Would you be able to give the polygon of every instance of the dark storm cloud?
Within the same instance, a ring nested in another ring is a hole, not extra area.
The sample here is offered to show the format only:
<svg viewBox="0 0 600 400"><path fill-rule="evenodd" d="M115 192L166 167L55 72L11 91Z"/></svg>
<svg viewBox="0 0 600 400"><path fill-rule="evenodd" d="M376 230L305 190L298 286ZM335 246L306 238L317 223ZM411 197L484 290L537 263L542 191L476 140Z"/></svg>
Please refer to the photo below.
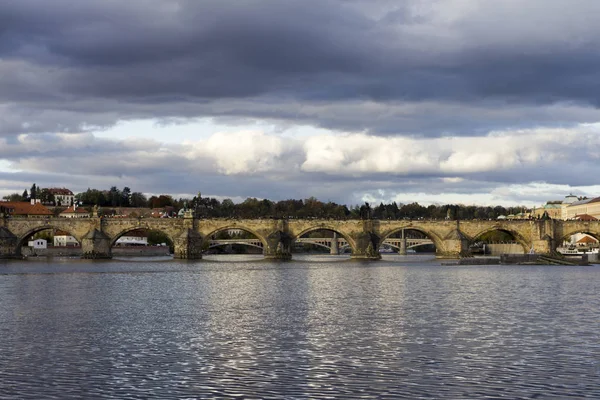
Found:
<svg viewBox="0 0 600 400"><path fill-rule="evenodd" d="M394 2L313 0L293 1L84 1L0 1L0 132L9 133L80 130L92 126L109 126L119 119L185 117L230 117L279 119L345 130L364 130L381 134L407 133L420 135L463 134L498 128L577 122L598 120L595 108L600 103L600 39L592 14L600 10L596 2L530 1L526 13L517 2L483 3L433 2L432 12L417 11L431 3L423 1ZM544 112L550 104L570 105L556 113ZM465 18L450 18L463 3Z"/></svg>

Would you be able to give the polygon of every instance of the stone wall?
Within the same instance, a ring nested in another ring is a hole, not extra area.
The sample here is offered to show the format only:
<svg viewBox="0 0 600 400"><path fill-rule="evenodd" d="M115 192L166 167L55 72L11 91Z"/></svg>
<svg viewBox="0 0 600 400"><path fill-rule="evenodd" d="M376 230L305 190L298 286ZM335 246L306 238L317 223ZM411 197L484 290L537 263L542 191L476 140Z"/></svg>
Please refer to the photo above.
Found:
<svg viewBox="0 0 600 400"><path fill-rule="evenodd" d="M524 248L519 244L509 244L511 243L505 244L494 243L492 244L486 244L486 255L499 256L503 254L524 254L525 252Z"/></svg>

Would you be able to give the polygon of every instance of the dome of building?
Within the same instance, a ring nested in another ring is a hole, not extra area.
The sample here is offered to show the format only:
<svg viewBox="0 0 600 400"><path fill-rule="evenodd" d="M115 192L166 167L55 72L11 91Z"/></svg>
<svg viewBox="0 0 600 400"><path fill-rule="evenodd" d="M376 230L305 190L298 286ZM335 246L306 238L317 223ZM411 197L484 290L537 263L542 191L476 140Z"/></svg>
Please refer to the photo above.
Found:
<svg viewBox="0 0 600 400"><path fill-rule="evenodd" d="M564 198L566 199L564 201L563 199L563 204L571 204L577 201L579 201L578 200L577 196L573 195L574 194L570 194Z"/></svg>

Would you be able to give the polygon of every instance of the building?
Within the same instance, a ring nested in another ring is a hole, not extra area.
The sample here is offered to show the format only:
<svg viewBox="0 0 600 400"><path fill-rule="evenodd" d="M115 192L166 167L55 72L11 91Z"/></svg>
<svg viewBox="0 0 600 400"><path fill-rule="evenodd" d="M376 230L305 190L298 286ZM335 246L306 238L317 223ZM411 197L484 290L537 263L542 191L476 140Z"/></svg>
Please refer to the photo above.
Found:
<svg viewBox="0 0 600 400"><path fill-rule="evenodd" d="M533 218L541 218L545 215L552 219L562 219L562 209L563 209L562 205L563 201L558 200L556 201L549 201L543 206L539 208L534 208L531 214Z"/></svg>
<svg viewBox="0 0 600 400"><path fill-rule="evenodd" d="M47 241L44 239L36 239L28 242L28 246L34 249L46 249L47 247Z"/></svg>
<svg viewBox="0 0 600 400"><path fill-rule="evenodd" d="M172 206L164 206L166 207L159 208L155 208L151 209L151 211L150 216L156 218L168 218L177 216L177 214Z"/></svg>
<svg viewBox="0 0 600 400"><path fill-rule="evenodd" d="M59 214L60 217L67 218L85 218L90 216L90 215L89 211L88 211L83 208L79 207L75 204L76 205L71 206Z"/></svg>
<svg viewBox="0 0 600 400"><path fill-rule="evenodd" d="M580 221L596 221L599 219L595 217L588 214L579 214L575 216L574 219Z"/></svg>
<svg viewBox="0 0 600 400"><path fill-rule="evenodd" d="M600 197L592 198L583 198L570 194L563 199L565 200L549 201L542 207L533 209L531 214L533 218L541 218L545 215L552 219L573 220L571 219L586 220L591 220L600 219Z"/></svg>
<svg viewBox="0 0 600 400"><path fill-rule="evenodd" d="M147 233L143 230L133 230L122 236L115 242L116 246L148 246L148 237Z"/></svg>
<svg viewBox="0 0 600 400"><path fill-rule="evenodd" d="M572 194L569 194L561 203L561 219L565 220L568 219L567 214L567 207L568 207L575 203L579 201L578 197Z"/></svg>
<svg viewBox="0 0 600 400"><path fill-rule="evenodd" d="M72 236L67 232L61 231L62 230L57 230L54 235L53 241L53 245L56 247L74 247L79 246L79 242Z"/></svg>
<svg viewBox="0 0 600 400"><path fill-rule="evenodd" d="M64 188L48 188L47 190L49 194L51 194L54 198L54 205L59 206L72 206L74 203L74 196L73 192L68 189Z"/></svg>
<svg viewBox="0 0 600 400"><path fill-rule="evenodd" d="M576 233L566 240L564 241L563 245L572 248L588 248L586 249L598 248L600 243L597 239L590 235L585 233Z"/></svg>
<svg viewBox="0 0 600 400"><path fill-rule="evenodd" d="M600 197L595 198L587 199L582 199L571 203L564 207L562 216L564 220L575 219L579 216L587 215L600 220Z"/></svg>
<svg viewBox="0 0 600 400"><path fill-rule="evenodd" d="M51 211L40 203L33 200L30 202L0 202L0 213L6 214L12 217L48 217L53 215Z"/></svg>

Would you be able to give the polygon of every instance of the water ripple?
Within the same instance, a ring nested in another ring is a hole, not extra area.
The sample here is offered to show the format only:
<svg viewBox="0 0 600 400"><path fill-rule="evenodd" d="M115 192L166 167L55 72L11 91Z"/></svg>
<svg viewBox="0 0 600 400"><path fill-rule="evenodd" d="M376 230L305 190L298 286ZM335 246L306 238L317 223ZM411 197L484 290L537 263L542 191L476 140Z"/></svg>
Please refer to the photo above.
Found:
<svg viewBox="0 0 600 400"><path fill-rule="evenodd" d="M139 262L1 263L0 269L0 399L54 399L89 398L140 399L153 398L330 399L545 398L600 398L600 267L520 267L516 266L444 267L431 262L359 264L345 261L325 262L307 260L278 265L261 261Z"/></svg>

